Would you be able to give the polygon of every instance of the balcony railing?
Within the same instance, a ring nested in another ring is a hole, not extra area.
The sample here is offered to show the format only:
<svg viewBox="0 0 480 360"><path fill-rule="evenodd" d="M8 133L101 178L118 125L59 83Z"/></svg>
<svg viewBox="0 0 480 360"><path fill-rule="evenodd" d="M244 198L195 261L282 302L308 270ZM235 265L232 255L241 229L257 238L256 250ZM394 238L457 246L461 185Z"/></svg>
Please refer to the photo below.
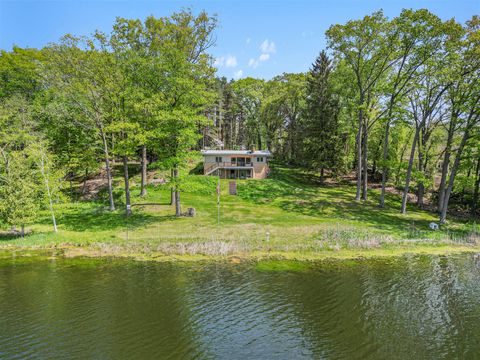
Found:
<svg viewBox="0 0 480 360"><path fill-rule="evenodd" d="M248 168L249 167L253 167L253 163L252 162L248 163L244 162L216 162L214 166L219 167L229 167L233 166L238 167L244 167Z"/></svg>

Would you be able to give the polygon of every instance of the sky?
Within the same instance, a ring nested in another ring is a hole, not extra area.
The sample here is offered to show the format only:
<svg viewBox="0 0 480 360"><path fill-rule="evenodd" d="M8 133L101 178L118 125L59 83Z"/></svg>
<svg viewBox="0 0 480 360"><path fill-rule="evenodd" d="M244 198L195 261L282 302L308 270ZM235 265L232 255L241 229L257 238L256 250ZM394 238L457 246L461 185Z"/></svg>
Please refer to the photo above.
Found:
<svg viewBox="0 0 480 360"><path fill-rule="evenodd" d="M426 8L444 19L454 18L463 23L474 15L480 15L480 0L386 0L382 1L374 0L235 0L148 0L138 1L99 0L95 1L77 0L52 0L48 1L22 0L0 0L0 49L9 50L14 46L41 48L49 43L56 42L63 34L90 35L97 29L108 33L117 16L143 19L150 15L158 17L167 16L188 6L195 12L205 10L210 14L216 14L220 24L216 31L216 46L209 51L214 57L219 76L230 78L254 77L268 79L285 72L306 72L317 55L326 45L325 32L331 24L344 23L351 19L357 19L382 8L387 17L393 17L399 14L402 8Z"/></svg>

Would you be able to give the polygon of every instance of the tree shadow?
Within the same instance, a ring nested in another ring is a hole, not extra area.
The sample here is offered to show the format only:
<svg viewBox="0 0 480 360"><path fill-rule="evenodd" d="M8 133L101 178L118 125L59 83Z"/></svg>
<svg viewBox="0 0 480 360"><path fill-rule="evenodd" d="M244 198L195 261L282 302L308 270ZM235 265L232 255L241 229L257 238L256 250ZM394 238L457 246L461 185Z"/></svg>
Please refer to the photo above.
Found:
<svg viewBox="0 0 480 360"><path fill-rule="evenodd" d="M103 208L95 208L97 209L77 210L72 210L58 215L57 222L63 229L74 231L93 231L91 232L118 230L126 227L133 228L145 227L151 224L175 219L175 215L157 215L138 210L134 211L132 215L128 217L122 212L116 211L112 212L108 211ZM49 224L51 219L45 218L38 223L45 224Z"/></svg>
<svg viewBox="0 0 480 360"><path fill-rule="evenodd" d="M359 221L369 225L378 230L401 232L405 234L410 232L414 229L423 229L428 232L428 225L432 220L427 218L428 212L424 212L423 218L416 218L420 210L413 204L407 204L407 215L400 214L400 196L393 194L386 194L386 207L381 210L378 206L379 195L377 190L368 190L369 201L363 202L357 202L354 198L354 189L353 185L322 184L318 175L291 168L273 166L271 175L267 179L249 181L239 185L239 196L246 200L258 203L266 203L273 202L282 209L288 212L294 212L318 218L324 218ZM415 216L409 216L412 212Z"/></svg>

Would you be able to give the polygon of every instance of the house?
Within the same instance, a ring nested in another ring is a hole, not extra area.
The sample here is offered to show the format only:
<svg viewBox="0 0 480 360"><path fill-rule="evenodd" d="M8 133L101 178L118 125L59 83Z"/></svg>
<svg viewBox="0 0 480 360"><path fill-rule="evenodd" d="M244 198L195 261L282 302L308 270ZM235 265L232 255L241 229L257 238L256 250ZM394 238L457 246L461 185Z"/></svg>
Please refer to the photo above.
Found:
<svg viewBox="0 0 480 360"><path fill-rule="evenodd" d="M269 172L268 159L271 155L270 151L236 150L203 150L202 153L204 157L204 175L214 175L224 179L244 179L248 178L261 179L266 178Z"/></svg>

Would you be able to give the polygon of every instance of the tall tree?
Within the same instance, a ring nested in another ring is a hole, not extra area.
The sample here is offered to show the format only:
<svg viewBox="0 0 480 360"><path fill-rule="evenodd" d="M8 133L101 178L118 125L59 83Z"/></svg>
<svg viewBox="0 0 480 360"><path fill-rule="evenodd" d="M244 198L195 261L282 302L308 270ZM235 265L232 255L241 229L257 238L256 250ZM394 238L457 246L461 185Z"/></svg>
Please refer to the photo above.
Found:
<svg viewBox="0 0 480 360"><path fill-rule="evenodd" d="M77 115L73 120L77 125L94 131L95 138L101 141L106 174L109 198L109 207L111 211L115 210L112 181L110 148L107 128L118 105L118 89L115 74L117 70L112 54L104 44L104 36L98 32L92 39L83 39L70 36L65 36L59 44L54 44L45 50L48 55L49 60L43 70L45 86L52 90L56 100Z"/></svg>
<svg viewBox="0 0 480 360"><path fill-rule="evenodd" d="M355 76L355 84L357 92L357 111L358 121L356 141L357 182L356 201L360 201L362 189L362 171L364 169L363 186L365 190L367 181L367 157L366 153L369 127L368 117L372 110L371 106L374 106L376 102L374 98L378 91L377 87L391 67L396 62L394 57L396 36L389 22L381 10L359 20L352 20L343 25L333 25L326 32L329 46L339 58L344 59L351 69ZM366 197L366 191L364 191L364 200Z"/></svg>
<svg viewBox="0 0 480 360"><path fill-rule="evenodd" d="M425 9L415 10L404 9L398 17L394 18L392 22L397 34L397 40L395 44L396 50L394 54L395 62L392 69L391 75L388 80L386 89L384 102L386 107L384 116L385 124L385 131L383 143L382 174L382 183L380 201L380 207L383 208L385 201L385 191L389 168L389 152L390 130L391 126L398 114L395 110L400 101L411 91L420 75L420 67L441 48L443 39L439 30L441 23L440 19Z"/></svg>
<svg viewBox="0 0 480 360"><path fill-rule="evenodd" d="M330 79L332 68L332 64L325 51L322 51L313 64L307 78L306 108L304 116L304 143L306 148L304 152L313 167L320 170L322 182L324 177L324 168L332 169L338 165L339 153L338 123L339 107L339 102L333 91Z"/></svg>

